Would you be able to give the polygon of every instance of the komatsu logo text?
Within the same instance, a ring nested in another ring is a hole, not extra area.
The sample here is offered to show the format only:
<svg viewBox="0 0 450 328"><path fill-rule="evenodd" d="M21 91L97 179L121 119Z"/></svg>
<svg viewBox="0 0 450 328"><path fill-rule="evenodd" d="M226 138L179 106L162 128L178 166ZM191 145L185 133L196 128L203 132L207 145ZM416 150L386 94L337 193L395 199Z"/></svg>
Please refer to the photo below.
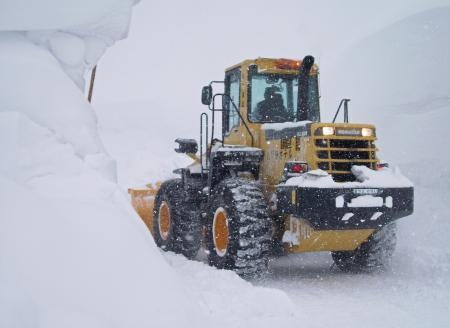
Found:
<svg viewBox="0 0 450 328"><path fill-rule="evenodd" d="M362 195L374 195L378 194L378 189L353 189L353 193L355 194Z"/></svg>

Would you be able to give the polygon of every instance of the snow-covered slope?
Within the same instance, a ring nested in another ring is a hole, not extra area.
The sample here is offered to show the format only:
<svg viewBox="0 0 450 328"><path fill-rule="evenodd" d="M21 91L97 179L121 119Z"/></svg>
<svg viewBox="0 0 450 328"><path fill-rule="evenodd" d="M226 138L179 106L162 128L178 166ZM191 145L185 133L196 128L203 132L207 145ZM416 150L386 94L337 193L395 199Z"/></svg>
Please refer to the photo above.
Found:
<svg viewBox="0 0 450 328"><path fill-rule="evenodd" d="M179 322L163 304L173 298L180 309L180 317L195 319L195 310L182 283L162 258L142 223L132 210L123 194L111 180L105 178L113 168L101 166L103 160L108 158L101 145L96 132L95 117L82 94L60 67L57 61L43 48L36 46L20 34L10 33L0 36L1 51L0 66L3 72L1 83L0 146L2 157L0 168L1 235L0 259L1 263L0 288L0 326L26 326L31 323L41 327L78 326L135 326L165 321L174 327ZM160 315L150 320L148 314L149 295L159 295L160 302L151 302ZM149 279L171 281L168 286L148 283Z"/></svg>
<svg viewBox="0 0 450 328"><path fill-rule="evenodd" d="M102 177L77 156L72 146L61 142L52 131L31 121L26 115L14 112L1 112L0 117L2 164L8 164L0 173L0 227L0 326L5 327L62 327L79 327L140 326L155 324L177 327L180 318L197 321L196 306L189 301L190 296L179 278L162 258L148 234L146 228L135 215L121 192L115 185ZM171 316L171 309L165 306L169 302L179 307L179 318ZM166 285L152 282L156 280L171 282ZM158 314L149 319L149 312ZM154 310L149 311L149 302Z"/></svg>
<svg viewBox="0 0 450 328"><path fill-rule="evenodd" d="M4 165L0 171L0 327L179 327L187 322L194 327L209 326L209 322L219 320L214 326L221 327L253 325L263 327L271 327L279 321L286 327L294 326L292 320L296 310L284 292L256 287L240 279L235 273L216 270L201 263L189 262L175 255L164 258L156 247L147 229L138 217L117 185L105 179L78 157L71 145L62 142L50 130L31 121L26 115L15 112L1 112L0 117L0 147Z"/></svg>
<svg viewBox="0 0 450 328"><path fill-rule="evenodd" d="M104 48L126 34L126 23L129 19L130 3L124 0L119 8L114 1L109 9L119 10L116 16L102 16L86 3L89 9L80 8L82 14L89 11L88 19L74 29L71 12L67 12L68 22L46 7L51 13L35 8L37 12L26 11L38 21L28 19L20 25L20 17L11 12L10 26L2 20L0 29L21 30L0 32L0 225L0 327L174 327L189 326L200 327L213 325L219 327L255 325L269 328L275 323L293 327L294 306L284 292L252 286L233 273L216 270L199 263L187 262L179 257L165 258L156 247L147 228L133 210L125 193L115 182L115 163L106 152L97 130L97 122L94 110L87 102L82 91L84 71L93 66ZM44 27L58 30L33 31ZM72 9L80 5L72 1Z"/></svg>
<svg viewBox="0 0 450 328"><path fill-rule="evenodd" d="M115 170L114 163L106 154L102 143L96 131L96 117L90 105L85 101L82 91L74 85L72 81L61 68L57 59L44 47L36 45L21 33L13 32L0 33L0 61L2 69L0 80L1 112L12 111L23 113L35 122L52 130L61 140L73 146L77 155L99 165L103 166L99 171L113 179L115 178Z"/></svg>

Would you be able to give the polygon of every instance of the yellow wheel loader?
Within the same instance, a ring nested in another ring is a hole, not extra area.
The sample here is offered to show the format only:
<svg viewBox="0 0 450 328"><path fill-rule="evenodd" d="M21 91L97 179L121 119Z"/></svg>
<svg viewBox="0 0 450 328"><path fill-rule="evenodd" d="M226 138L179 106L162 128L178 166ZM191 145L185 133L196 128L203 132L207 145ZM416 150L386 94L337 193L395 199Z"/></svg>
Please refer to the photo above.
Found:
<svg viewBox="0 0 450 328"><path fill-rule="evenodd" d="M332 123L320 122L318 68L312 56L307 56L302 60L274 59L261 58L245 61L227 69L224 81L214 81L202 89L202 103L208 106L209 112L200 115L200 147L193 139L177 139L178 146L177 152L187 154L195 161L187 167L175 170L179 178L163 182L160 186L140 190L129 189L134 206L151 231L158 246L165 250L183 254L189 258L195 257L202 243L205 247L209 263L219 268L234 270L243 277L258 277L266 271L269 257L296 252L330 251L336 265L343 271L367 271L386 266L394 250L396 239L395 220L413 213L413 186L407 179L378 160L375 127L369 124L348 123L348 99L343 99ZM217 137L214 131L217 115L221 116L221 130ZM344 123L334 123L342 107L344 112ZM217 84L223 84L223 91L214 93L212 87Z"/></svg>

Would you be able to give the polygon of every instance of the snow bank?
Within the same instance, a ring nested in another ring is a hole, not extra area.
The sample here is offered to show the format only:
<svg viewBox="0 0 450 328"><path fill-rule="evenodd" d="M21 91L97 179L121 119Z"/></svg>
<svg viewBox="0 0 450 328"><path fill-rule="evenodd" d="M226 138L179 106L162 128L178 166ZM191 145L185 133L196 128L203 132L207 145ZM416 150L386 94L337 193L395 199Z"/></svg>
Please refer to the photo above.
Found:
<svg viewBox="0 0 450 328"><path fill-rule="evenodd" d="M147 229L134 212L118 186L103 178L80 159L70 145L61 143L51 131L34 123L21 113L0 113L0 148L4 157L0 171L0 321L2 327L24 327L32 325L39 327L131 327L177 327L188 322L191 326L202 327L207 323L222 318L218 327L254 325L270 327L276 322L281 322L286 326L293 326L292 317L296 311L284 292L255 287L239 278L235 273L213 269L202 263L188 261L177 255L167 254L170 266L155 246Z"/></svg>
<svg viewBox="0 0 450 328"><path fill-rule="evenodd" d="M115 163L106 155L96 130L97 121L91 107L83 98L85 85L84 74L94 67L107 48L127 35L130 21L132 4L138 2L133 0L67 1L46 0L37 2L21 0L5 0L0 5L0 65L2 72L0 79L0 94L1 104L0 111L15 111L24 113L35 122L51 129L65 142L71 143L82 158L89 157L88 161L110 178L115 180ZM72 80L67 79L67 74Z"/></svg>
<svg viewBox="0 0 450 328"><path fill-rule="evenodd" d="M250 283L239 278L234 272L223 270L218 270L203 263L188 260L172 253L166 253L165 257L173 267L183 278L194 299L198 300L208 321L200 325L207 327L214 321L214 327L263 327L272 328L276 326L289 327L298 327L297 319L298 310L285 293L275 289L255 287Z"/></svg>
<svg viewBox="0 0 450 328"><path fill-rule="evenodd" d="M320 169L310 171L298 177L292 177L285 182L285 186L293 186L317 188L392 188L411 187L413 186L412 182L402 175L398 168L391 169L389 168L384 168L381 170L376 171L363 166L353 166L351 170L358 181L352 182L335 182L330 174Z"/></svg>
<svg viewBox="0 0 450 328"><path fill-rule="evenodd" d="M177 326L181 317L195 321L196 309L182 283L160 255L145 227L130 207L126 199L115 184L105 179L78 157L71 146L60 142L57 136L48 129L34 123L22 113L0 113L2 163L0 175L0 263L0 327L35 325L39 327L81 326L90 327L162 325ZM168 303L179 307L178 317L173 317L171 308L166 307ZM159 314L149 319L149 301L152 307L150 313ZM171 281L166 285L151 281Z"/></svg>
<svg viewBox="0 0 450 328"><path fill-rule="evenodd" d="M59 64L47 49L35 45L21 33L0 33L0 65L2 72L0 76L0 97L1 101L0 112L6 112L11 111L23 113L35 122L52 130L62 142L70 143L79 157L88 159L97 166L101 167L101 173L115 180L115 170L114 163L106 154L102 143L96 130L97 121L93 110L84 98L82 91L69 79Z"/></svg>
<svg viewBox="0 0 450 328"><path fill-rule="evenodd" d="M94 19L96 27L81 25L62 31L0 32L0 148L2 159L0 163L0 311L0 326L74 327L147 326L153 325L178 327L180 321L189 319L195 324L200 322L196 305L189 301L190 296L179 277L173 271L157 250L146 228L131 208L126 198L113 182L116 174L114 163L106 153L97 132L97 124L93 109L85 100L80 82L85 69L95 64L107 44L125 35L127 24L119 25L115 35L110 33L116 23L106 24ZM2 29L35 29L35 21L27 20L24 26L10 25L2 18ZM167 304L172 304L178 308L176 317ZM124 14L128 23L130 6L127 1L127 9ZM66 26L42 26L38 28L66 28ZM47 12L45 18L47 23L52 13ZM163 285L153 281L167 281ZM41 9L47 11L58 6L46 8ZM2 16L9 13L1 9Z"/></svg>
<svg viewBox="0 0 450 328"><path fill-rule="evenodd" d="M156 247L148 230L132 208L127 197L115 182L115 164L106 152L98 135L96 115L83 94L83 72L94 65L107 46L126 35L131 7L129 1L67 2L62 4L49 0L37 4L29 3L25 13L18 9L24 3L20 1L0 3L0 30L9 30L0 34L0 169L0 327L153 327L210 326L211 321L218 327L255 325L270 328L275 322L293 327L294 307L285 294L271 289L253 287L233 273L212 269L201 263L188 262L176 255L168 255L169 264Z"/></svg>
<svg viewBox="0 0 450 328"><path fill-rule="evenodd" d="M127 36L131 15L132 5L138 2L138 0L101 0L91 1L87 0L73 1L44 0L36 2L24 0L4 0L0 5L0 31L19 31L36 44L49 50L80 88L84 89L84 82L83 75L86 69L94 67L100 57L108 47Z"/></svg>

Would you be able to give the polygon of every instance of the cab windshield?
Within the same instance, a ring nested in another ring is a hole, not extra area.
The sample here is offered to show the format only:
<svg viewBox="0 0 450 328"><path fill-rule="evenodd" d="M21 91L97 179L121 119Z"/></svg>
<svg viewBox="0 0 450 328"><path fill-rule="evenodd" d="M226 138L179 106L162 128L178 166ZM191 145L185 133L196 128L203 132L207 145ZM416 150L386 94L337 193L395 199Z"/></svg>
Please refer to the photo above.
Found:
<svg viewBox="0 0 450 328"><path fill-rule="evenodd" d="M250 82L249 121L257 123L266 123L293 122L297 121L298 76L291 74L276 74L258 73L255 68L250 74ZM318 95L317 88L317 76L309 76L309 90L308 101L312 114L310 119L314 121L319 121Z"/></svg>

